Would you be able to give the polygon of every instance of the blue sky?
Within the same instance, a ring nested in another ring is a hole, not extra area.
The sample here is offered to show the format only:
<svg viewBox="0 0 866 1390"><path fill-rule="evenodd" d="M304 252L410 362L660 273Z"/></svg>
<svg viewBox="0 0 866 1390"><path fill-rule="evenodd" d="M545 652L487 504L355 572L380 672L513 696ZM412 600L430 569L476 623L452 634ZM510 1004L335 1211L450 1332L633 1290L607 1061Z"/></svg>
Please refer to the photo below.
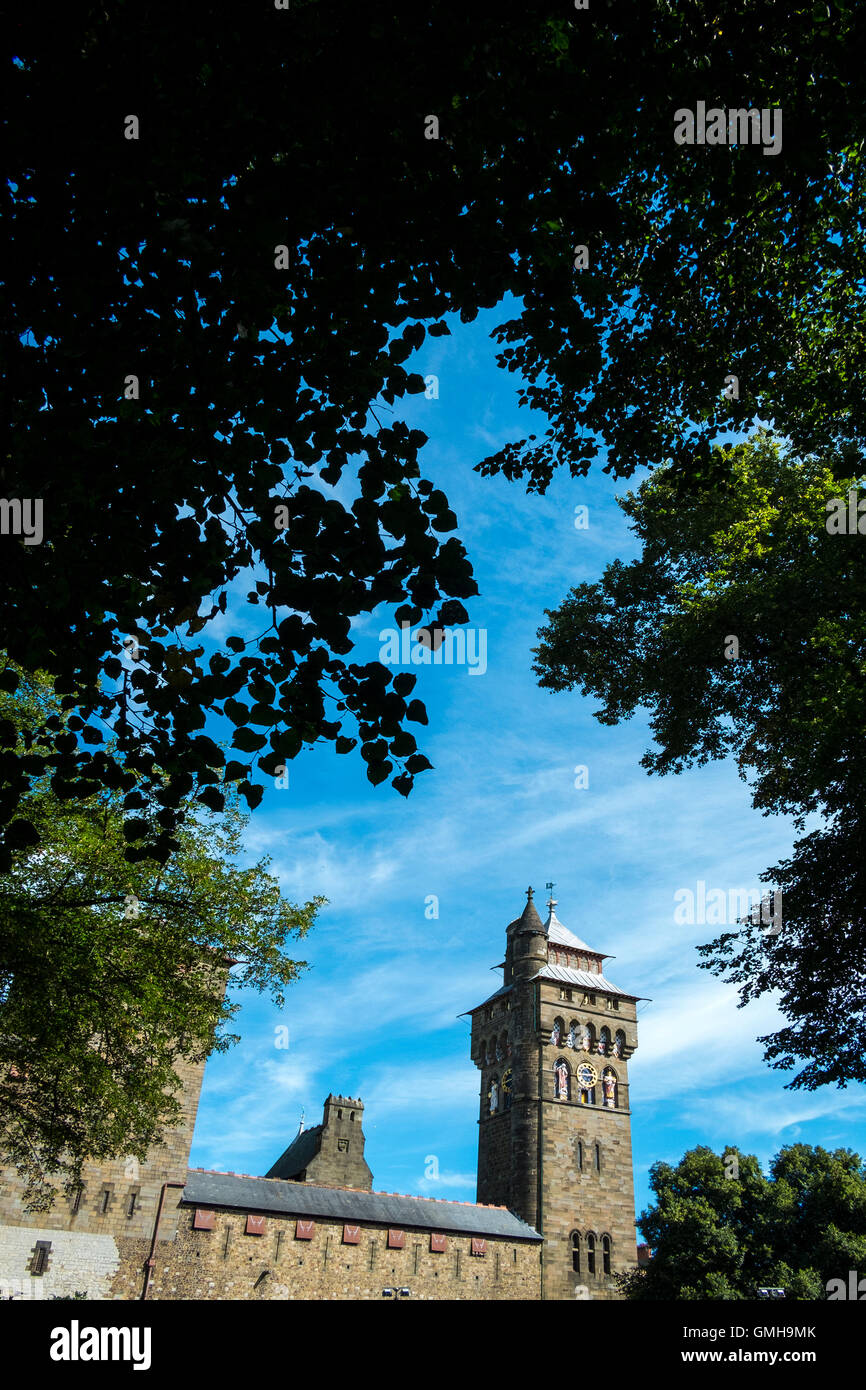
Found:
<svg viewBox="0 0 866 1390"><path fill-rule="evenodd" d="M536 429L516 403L516 378L497 368L489 330L508 313L500 308L423 345L407 368L439 377L439 399L407 398L400 414L430 436L421 456L424 473L449 496L482 593L469 604L471 627L486 630L487 670L473 675L466 666L412 667L431 723L411 726L435 770L421 775L407 802L386 784L373 789L358 758L314 748L291 764L288 788L269 787L246 832L250 858L268 854L286 896L298 902L323 893L330 901L299 952L311 967L290 990L282 1013L256 994L246 994L236 1024L241 1044L208 1062L191 1161L194 1166L264 1174L296 1132L302 1108L308 1125L319 1123L329 1090L363 1098L367 1152L376 1190L475 1200L479 1073L469 1059L469 1020L458 1016L498 988L506 924L522 910L528 883L541 904L553 879L560 920L593 946L613 956L605 971L619 987L652 1001L639 1004L639 1047L630 1065L637 1212L648 1204L648 1167L698 1144L739 1146L766 1162L785 1143L800 1141L861 1149L866 1087L786 1092L784 1074L767 1069L757 1039L781 1019L768 1000L738 1010L736 991L697 968L696 946L719 934L715 926L675 922L675 893L686 888L759 890L758 875L791 849L791 823L757 814L731 762L665 779L649 778L638 763L650 740L644 719L605 729L592 718L595 703L576 694L554 694L537 688L530 655L545 608L556 607L574 583L597 579L608 561L632 558L638 550L614 499L638 481L614 483L597 464L588 480L557 477L545 498L528 497L519 485L478 477L472 466L496 446ZM244 602L249 576L234 585L236 601L208 633L252 635L260 614ZM389 614L356 624L360 660L377 658ZM589 529L575 530L575 507L589 507ZM576 766L588 768L588 787L575 787ZM438 919L424 915L430 895L438 897ZM276 1047L280 1028L288 1028L289 1048Z"/></svg>

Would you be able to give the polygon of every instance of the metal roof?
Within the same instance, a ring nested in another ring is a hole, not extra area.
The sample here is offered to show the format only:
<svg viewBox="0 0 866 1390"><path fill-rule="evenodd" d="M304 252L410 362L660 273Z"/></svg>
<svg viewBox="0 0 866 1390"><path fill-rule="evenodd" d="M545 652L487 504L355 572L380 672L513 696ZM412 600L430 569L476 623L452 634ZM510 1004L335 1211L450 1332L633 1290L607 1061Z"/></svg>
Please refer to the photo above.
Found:
<svg viewBox="0 0 866 1390"><path fill-rule="evenodd" d="M354 1222L369 1222L400 1228L410 1228L502 1237L514 1240L538 1241L543 1238L531 1227L505 1208L344 1188L331 1188L271 1179L210 1172L190 1169L181 1199L183 1203L210 1208L229 1207L249 1211L278 1213Z"/></svg>
<svg viewBox="0 0 866 1390"><path fill-rule="evenodd" d="M604 958L606 953L600 952L589 946L566 927L557 917L553 906L550 906L548 918L544 926L549 942L586 952L592 955Z"/></svg>
<svg viewBox="0 0 866 1390"><path fill-rule="evenodd" d="M611 993L632 1000L639 998L626 993L599 973L584 971L550 963L532 977L532 979L547 979L575 985L589 992Z"/></svg>

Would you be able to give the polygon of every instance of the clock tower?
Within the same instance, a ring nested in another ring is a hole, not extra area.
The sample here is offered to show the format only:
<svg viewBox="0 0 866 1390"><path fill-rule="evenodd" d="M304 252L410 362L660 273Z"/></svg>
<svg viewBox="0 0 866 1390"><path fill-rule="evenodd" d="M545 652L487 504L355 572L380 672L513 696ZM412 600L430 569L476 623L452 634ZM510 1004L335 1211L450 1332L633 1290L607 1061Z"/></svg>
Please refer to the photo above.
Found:
<svg viewBox="0 0 866 1390"><path fill-rule="evenodd" d="M636 1265L628 1061L637 1046L636 996L625 993L605 976L603 963L610 957L589 946L557 919L555 899L549 898L547 921L540 920L530 887L522 914L507 927L503 986L471 1011L471 1054L481 1078L477 1201L508 1207L544 1236L542 1282L544 1299L618 1298L612 1275Z"/></svg>

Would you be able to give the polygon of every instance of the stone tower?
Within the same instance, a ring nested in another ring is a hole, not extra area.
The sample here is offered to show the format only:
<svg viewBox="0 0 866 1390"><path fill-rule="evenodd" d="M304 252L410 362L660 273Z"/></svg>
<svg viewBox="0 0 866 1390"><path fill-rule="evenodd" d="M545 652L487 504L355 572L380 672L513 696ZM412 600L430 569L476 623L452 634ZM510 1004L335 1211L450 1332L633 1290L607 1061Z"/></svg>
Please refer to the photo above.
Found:
<svg viewBox="0 0 866 1390"><path fill-rule="evenodd" d="M372 1190L372 1173L364 1157L365 1137L363 1133L363 1101L330 1093L325 1102L322 1124L309 1129L300 1129L294 1140L267 1173L266 1177L330 1186L342 1186L366 1190Z"/></svg>
<svg viewBox="0 0 866 1390"><path fill-rule="evenodd" d="M470 1013L472 1023L471 1055L481 1074L477 1201L506 1206L544 1236L542 1284L545 1299L617 1298L613 1275L636 1264L636 1253L628 1071L628 1060L637 1046L636 997L625 993L603 975L604 954L585 944L558 920L551 897L547 922L540 920L529 888L523 914L508 926L503 986Z"/></svg>
<svg viewBox="0 0 866 1390"><path fill-rule="evenodd" d="M176 1095L181 1109L176 1128L166 1131L162 1142L153 1145L142 1160L130 1157L84 1163L81 1185L69 1191L62 1191L49 1212L27 1211L23 1184L16 1171L0 1162L0 1299L6 1289L24 1291L26 1297L86 1292L89 1298L111 1298L122 1262L129 1262L122 1296L140 1297L158 1259L158 1246L175 1240L179 1212L169 1190L184 1188L206 1061L177 1060L174 1069L181 1086ZM214 963L213 989L220 999L225 991L232 959L219 957ZM0 1077L0 1086L21 1086L27 1081L14 1069Z"/></svg>

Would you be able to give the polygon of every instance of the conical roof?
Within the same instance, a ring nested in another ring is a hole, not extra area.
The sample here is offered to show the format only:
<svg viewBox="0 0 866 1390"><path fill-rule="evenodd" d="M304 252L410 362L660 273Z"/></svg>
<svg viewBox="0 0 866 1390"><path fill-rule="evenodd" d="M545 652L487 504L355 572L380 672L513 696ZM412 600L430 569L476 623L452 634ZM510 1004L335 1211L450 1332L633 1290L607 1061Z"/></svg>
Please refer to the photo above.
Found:
<svg viewBox="0 0 866 1390"><path fill-rule="evenodd" d="M531 887L527 889L527 902L520 917L511 922L506 930L508 934L524 931L543 932L545 928L533 901L533 891Z"/></svg>

